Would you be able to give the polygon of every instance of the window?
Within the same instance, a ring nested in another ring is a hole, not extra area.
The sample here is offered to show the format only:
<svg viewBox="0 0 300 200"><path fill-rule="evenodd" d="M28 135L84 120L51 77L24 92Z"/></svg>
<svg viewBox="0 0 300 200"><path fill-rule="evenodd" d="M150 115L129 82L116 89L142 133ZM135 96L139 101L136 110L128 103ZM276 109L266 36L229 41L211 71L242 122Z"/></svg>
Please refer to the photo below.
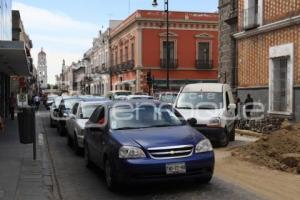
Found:
<svg viewBox="0 0 300 200"><path fill-rule="evenodd" d="M127 63L128 59L128 47L126 45L125 50L125 54L124 61L126 61Z"/></svg>
<svg viewBox="0 0 300 200"><path fill-rule="evenodd" d="M169 41L169 50L170 60L173 60L175 58L174 45L175 47L174 42L174 41ZM167 47L168 49L167 44L167 43L165 40L163 43L163 59L167 59Z"/></svg>
<svg viewBox="0 0 300 200"><path fill-rule="evenodd" d="M279 112L286 112L287 110L287 66L288 58L286 57L279 57L281 58L277 58L273 59L274 67L273 74L274 72L274 83L273 81L274 86L273 99L273 107L274 111Z"/></svg>
<svg viewBox="0 0 300 200"><path fill-rule="evenodd" d="M264 0L247 0L245 1L244 18L244 30L256 28L260 25L262 24L262 7L263 3L261 2Z"/></svg>
<svg viewBox="0 0 300 200"><path fill-rule="evenodd" d="M199 42L197 48L197 56L196 67L200 69L208 69L212 68L212 60L210 58L210 42Z"/></svg>

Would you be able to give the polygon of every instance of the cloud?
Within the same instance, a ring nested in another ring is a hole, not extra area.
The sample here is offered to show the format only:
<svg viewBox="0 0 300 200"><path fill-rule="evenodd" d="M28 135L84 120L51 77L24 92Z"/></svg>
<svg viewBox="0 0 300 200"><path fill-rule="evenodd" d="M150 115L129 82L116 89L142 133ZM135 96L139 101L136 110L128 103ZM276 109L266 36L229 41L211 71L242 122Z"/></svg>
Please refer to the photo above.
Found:
<svg viewBox="0 0 300 200"><path fill-rule="evenodd" d="M62 59L65 59L67 63L71 63L80 59L81 59L84 52L92 46L92 39L97 33L100 27L100 26L89 22L79 21L65 15L58 11L52 11L42 8L40 8L18 2L13 2L13 9L20 10L21 17L26 31L29 35L33 42L32 57L33 55L35 66L37 62L37 55L42 46L47 54L48 66L48 82L52 84L55 83L55 75L61 72Z"/></svg>

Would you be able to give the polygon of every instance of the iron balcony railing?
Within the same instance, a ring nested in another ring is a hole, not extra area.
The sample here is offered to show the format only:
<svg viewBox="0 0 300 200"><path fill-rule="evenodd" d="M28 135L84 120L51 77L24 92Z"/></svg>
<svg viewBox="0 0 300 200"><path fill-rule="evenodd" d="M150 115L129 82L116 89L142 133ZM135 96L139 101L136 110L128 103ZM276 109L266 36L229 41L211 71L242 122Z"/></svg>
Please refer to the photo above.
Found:
<svg viewBox="0 0 300 200"><path fill-rule="evenodd" d="M259 7L257 6L253 7L247 9L244 9L244 30L248 30L256 28L259 26Z"/></svg>
<svg viewBox="0 0 300 200"><path fill-rule="evenodd" d="M178 60L176 59L170 59L169 62L169 69L174 69L178 67ZM161 59L160 62L160 67L166 69L167 69L167 59Z"/></svg>
<svg viewBox="0 0 300 200"><path fill-rule="evenodd" d="M203 60L199 59L201 60L196 60L196 68L199 69L212 69L213 67L213 60Z"/></svg>

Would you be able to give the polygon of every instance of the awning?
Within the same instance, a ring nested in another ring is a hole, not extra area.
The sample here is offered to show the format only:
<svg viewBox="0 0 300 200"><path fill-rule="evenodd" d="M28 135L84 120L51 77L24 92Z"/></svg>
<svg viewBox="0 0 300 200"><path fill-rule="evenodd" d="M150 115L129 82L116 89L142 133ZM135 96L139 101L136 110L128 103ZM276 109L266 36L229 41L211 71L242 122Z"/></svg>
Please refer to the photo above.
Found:
<svg viewBox="0 0 300 200"><path fill-rule="evenodd" d="M24 42L20 41L0 41L0 72L10 75L30 76L32 72L32 59L26 55L25 46Z"/></svg>

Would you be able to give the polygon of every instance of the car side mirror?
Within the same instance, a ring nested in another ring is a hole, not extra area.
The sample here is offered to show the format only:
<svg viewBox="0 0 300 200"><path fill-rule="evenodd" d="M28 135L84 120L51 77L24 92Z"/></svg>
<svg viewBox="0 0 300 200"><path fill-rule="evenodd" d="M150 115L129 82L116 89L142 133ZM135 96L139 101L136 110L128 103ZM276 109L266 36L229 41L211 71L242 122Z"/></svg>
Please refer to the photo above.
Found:
<svg viewBox="0 0 300 200"><path fill-rule="evenodd" d="M188 124L191 126L195 126L197 124L197 120L195 118L191 118L187 120Z"/></svg>
<svg viewBox="0 0 300 200"><path fill-rule="evenodd" d="M80 113L80 119L83 119L84 118L83 113Z"/></svg>
<svg viewBox="0 0 300 200"><path fill-rule="evenodd" d="M55 107L54 112L59 112L59 110L60 109L56 108Z"/></svg>
<svg viewBox="0 0 300 200"><path fill-rule="evenodd" d="M234 103L230 104L229 103L228 110L235 110L236 108L236 104L232 104Z"/></svg>

